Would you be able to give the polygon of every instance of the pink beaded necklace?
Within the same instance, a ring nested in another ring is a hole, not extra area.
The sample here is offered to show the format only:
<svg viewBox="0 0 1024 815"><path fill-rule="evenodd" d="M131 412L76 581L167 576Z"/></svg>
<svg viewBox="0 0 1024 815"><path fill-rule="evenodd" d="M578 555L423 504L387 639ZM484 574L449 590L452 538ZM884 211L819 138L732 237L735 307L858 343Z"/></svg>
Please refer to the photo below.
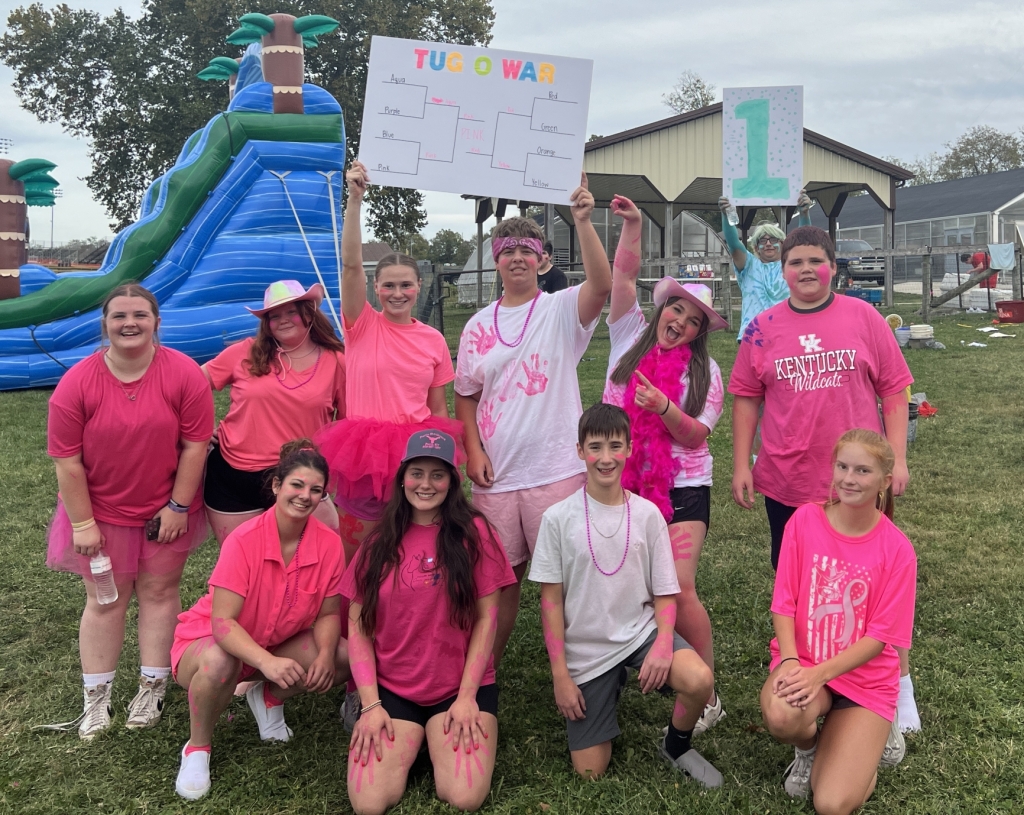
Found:
<svg viewBox="0 0 1024 815"><path fill-rule="evenodd" d="M286 369L283 363L280 365L284 374L284 378L275 372L275 377L280 384L285 388L289 390L295 390L309 383L315 376L318 368L322 353L322 347L318 346L318 354L311 374L304 380L295 385L288 385L285 380L289 369ZM279 349L278 355L282 354Z"/></svg>
<svg viewBox="0 0 1024 815"><path fill-rule="evenodd" d="M631 511L628 496L623 490L623 495L626 511L626 540L624 552L619 564L612 572L604 571L598 563L593 549L591 537L591 524L589 510L589 504L586 491L586 486L583 486L582 491L585 514L588 546L594 565L602 575L608 576L612 576L618 573L624 565L629 551L631 531Z"/></svg>
<svg viewBox="0 0 1024 815"><path fill-rule="evenodd" d="M297 560L305 530L305 526L300 534L292 560L295 565L295 571L294 590L290 591L287 572L285 578L285 594L284 603L290 608L294 607L298 597L299 569L299 564Z"/></svg>
<svg viewBox="0 0 1024 815"><path fill-rule="evenodd" d="M519 346L522 342L524 338L535 308L541 294L539 289L532 302L523 327L519 336L516 340L510 343L505 341L500 332L498 325L498 311L504 298L504 293L498 300L493 315L493 327L498 340L506 347L514 348Z"/></svg>

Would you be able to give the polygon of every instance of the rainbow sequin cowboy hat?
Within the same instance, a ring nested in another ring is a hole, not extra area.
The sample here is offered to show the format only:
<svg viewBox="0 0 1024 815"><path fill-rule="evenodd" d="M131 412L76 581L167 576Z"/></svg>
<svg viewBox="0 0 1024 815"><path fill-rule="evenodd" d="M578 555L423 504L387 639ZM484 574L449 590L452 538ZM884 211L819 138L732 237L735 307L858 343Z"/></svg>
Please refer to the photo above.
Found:
<svg viewBox="0 0 1024 815"><path fill-rule="evenodd" d="M308 290L304 290L301 284L295 280L281 280L270 284L265 291L263 309L253 309L246 307L254 316L261 317L271 310L292 302L308 300L318 307L324 298L324 290L321 284L317 283L312 285Z"/></svg>
<svg viewBox="0 0 1024 815"><path fill-rule="evenodd" d="M672 277L665 277L656 284L653 291L653 302L658 308L675 296L689 301L698 307L708 318L708 333L729 327L727 321L715 311L712 304L713 300L712 291L708 286L698 283L683 283Z"/></svg>

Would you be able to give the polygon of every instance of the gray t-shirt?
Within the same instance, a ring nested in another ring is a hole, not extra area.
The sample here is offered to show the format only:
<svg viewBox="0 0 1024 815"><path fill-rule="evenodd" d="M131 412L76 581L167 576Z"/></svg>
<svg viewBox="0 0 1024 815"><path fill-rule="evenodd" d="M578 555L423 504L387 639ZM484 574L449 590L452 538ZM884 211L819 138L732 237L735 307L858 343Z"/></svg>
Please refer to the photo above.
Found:
<svg viewBox="0 0 1024 815"><path fill-rule="evenodd" d="M570 677L578 684L605 674L637 650L656 627L653 604L655 596L674 596L679 590L667 527L662 514L652 502L630 493L629 550L621 569L613 575L602 574L594 564L588 544L582 490L552 506L543 514L529 577L534 582L562 584L564 602L565 650ZM591 518L590 537L594 557L605 572L613 572L623 558L626 541L627 521L622 517L624 506L606 506L588 497Z"/></svg>

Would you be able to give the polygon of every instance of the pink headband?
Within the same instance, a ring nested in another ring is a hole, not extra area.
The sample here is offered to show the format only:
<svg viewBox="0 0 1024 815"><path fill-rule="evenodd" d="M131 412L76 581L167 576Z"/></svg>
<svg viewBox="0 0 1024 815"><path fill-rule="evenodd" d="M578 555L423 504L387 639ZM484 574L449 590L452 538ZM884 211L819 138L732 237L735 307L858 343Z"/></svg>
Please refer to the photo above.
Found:
<svg viewBox="0 0 1024 815"><path fill-rule="evenodd" d="M543 243L539 239L524 237L501 237L492 239L492 255L496 262L502 251L519 246L531 250L540 258L543 252Z"/></svg>

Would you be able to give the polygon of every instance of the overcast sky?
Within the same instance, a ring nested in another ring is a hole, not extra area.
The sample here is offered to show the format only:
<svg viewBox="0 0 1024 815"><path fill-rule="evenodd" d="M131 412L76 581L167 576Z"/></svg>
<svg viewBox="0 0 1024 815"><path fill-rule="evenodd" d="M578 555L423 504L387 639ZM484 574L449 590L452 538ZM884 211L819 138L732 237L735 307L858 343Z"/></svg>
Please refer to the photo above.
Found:
<svg viewBox="0 0 1024 815"><path fill-rule="evenodd" d="M806 127L870 154L911 158L937 150L972 126L984 124L1015 132L1024 124L1024 51L1019 40L1024 29L1024 6L1017 0L987 2L899 0L790 0L767 11L765 2L681 3L677 0L493 0L496 16L492 47L594 59L595 67L588 132L608 135L672 115L661 99L683 70L693 70L720 89L724 87L803 84ZM13 72L0 65L0 136L15 141L10 158L44 157L59 164L54 174L65 193L54 211L56 241L108 235L108 218L80 179L89 172L88 144L65 135L57 125L41 124L19 107L11 86ZM474 232L471 206L454 195L427 193L428 235L448 227L468 235ZM73 7L90 7L105 15L119 5L134 15L140 7L132 2L66 0ZM0 0L4 27L8 13L20 3ZM34 208L38 238L48 232Z"/></svg>

